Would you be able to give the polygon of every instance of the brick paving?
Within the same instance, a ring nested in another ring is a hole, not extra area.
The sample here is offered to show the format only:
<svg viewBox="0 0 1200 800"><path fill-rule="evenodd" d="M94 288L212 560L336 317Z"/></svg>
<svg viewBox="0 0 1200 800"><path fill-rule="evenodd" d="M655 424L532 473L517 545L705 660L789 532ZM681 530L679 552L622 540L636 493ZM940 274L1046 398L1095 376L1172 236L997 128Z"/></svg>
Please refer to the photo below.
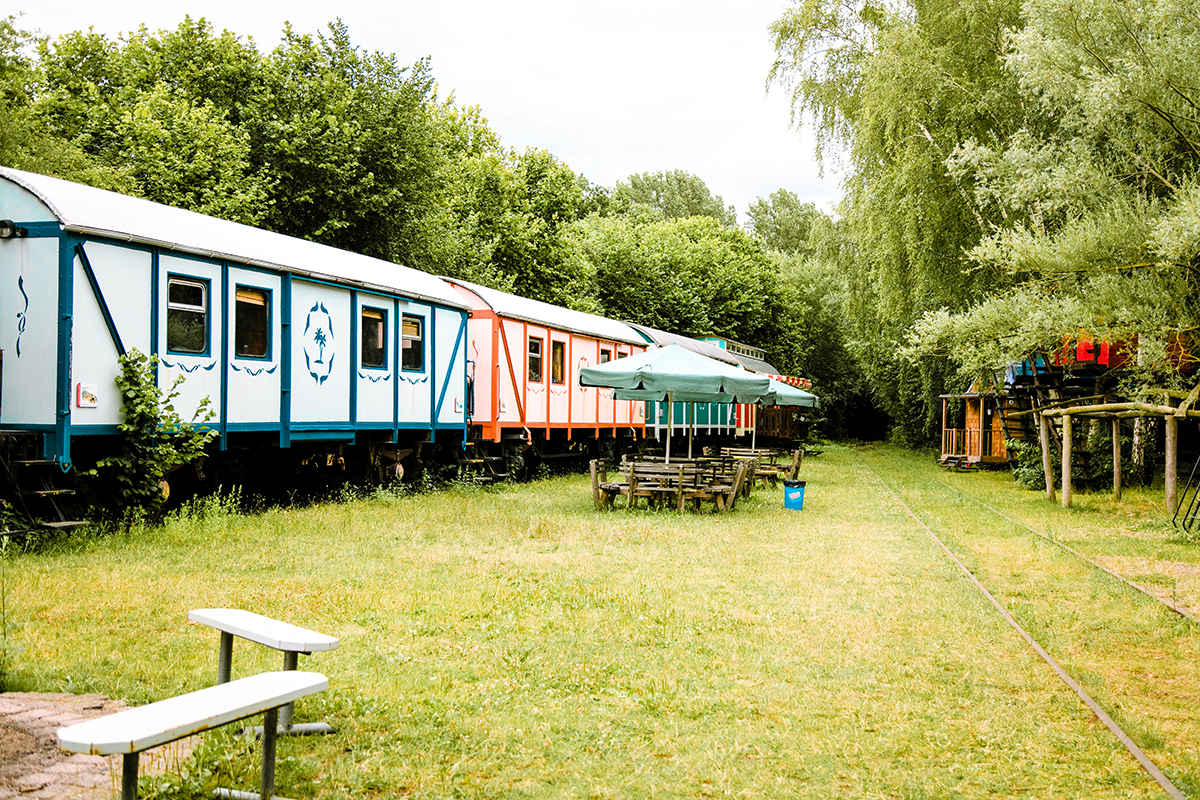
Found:
<svg viewBox="0 0 1200 800"><path fill-rule="evenodd" d="M58 749L56 735L58 728L119 711L126 706L123 702L95 694L83 695L8 692L0 694L0 800L109 800L120 795L121 756L97 756L66 753ZM180 764L190 756L192 741L191 737L141 753L138 774L150 775L177 770Z"/></svg>

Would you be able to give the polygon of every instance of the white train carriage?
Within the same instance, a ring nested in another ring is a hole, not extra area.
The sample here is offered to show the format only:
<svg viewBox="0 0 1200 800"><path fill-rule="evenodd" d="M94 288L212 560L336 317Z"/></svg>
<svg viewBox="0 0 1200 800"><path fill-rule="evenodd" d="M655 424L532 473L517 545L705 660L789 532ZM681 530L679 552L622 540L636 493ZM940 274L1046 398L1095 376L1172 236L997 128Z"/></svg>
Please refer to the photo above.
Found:
<svg viewBox="0 0 1200 800"><path fill-rule="evenodd" d="M467 309L459 294L435 276L387 262L207 216L35 174L0 167L0 428L43 433L46 456L69 468L72 438L117 433L122 401L114 381L119 372L118 356L133 348L158 357L158 384L168 387L178 375L185 377L175 408L187 420L205 397L212 403L221 450L251 438L286 448L303 441L346 443L418 443L438 437L461 441L465 433Z"/></svg>
<svg viewBox="0 0 1200 800"><path fill-rule="evenodd" d="M533 446L537 455L552 455L570 450L571 445L621 437L641 438L645 422L645 403L613 400L611 390L581 387L578 382L578 368L645 351L647 342L625 323L537 301L455 279L448 279L471 309L468 340L468 357L474 401L469 421L476 439L498 443L508 439L515 447Z"/></svg>

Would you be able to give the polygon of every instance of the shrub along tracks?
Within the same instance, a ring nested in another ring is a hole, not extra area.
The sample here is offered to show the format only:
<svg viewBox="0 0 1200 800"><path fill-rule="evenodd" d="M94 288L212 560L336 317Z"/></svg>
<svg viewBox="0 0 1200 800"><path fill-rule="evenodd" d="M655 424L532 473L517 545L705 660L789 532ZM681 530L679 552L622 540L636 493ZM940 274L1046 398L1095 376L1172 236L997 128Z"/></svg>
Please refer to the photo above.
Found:
<svg viewBox="0 0 1200 800"><path fill-rule="evenodd" d="M1196 724L1187 712L1196 707L1197 677L1193 654L1199 628L1195 617L1175 603L1154 594L1061 541L921 469L913 470L910 460L891 451L863 451L865 466L1030 646L1082 700L1171 798L1187 797L1156 764L1176 774L1178 783L1193 784ZM981 512L962 514L964 499ZM1144 671L1130 666L1130 657L1149 665Z"/></svg>

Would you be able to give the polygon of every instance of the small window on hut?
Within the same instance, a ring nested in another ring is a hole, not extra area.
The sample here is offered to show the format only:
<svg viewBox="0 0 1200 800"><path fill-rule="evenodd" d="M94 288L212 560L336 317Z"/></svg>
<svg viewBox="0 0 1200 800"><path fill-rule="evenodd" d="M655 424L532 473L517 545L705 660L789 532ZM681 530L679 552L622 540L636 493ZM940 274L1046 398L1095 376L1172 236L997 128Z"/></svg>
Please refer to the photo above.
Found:
<svg viewBox="0 0 1200 800"><path fill-rule="evenodd" d="M420 371L424 369L424 343L423 339L424 323L424 317L412 316L406 314L402 316L402 348L401 365L404 370L415 371Z"/></svg>
<svg viewBox="0 0 1200 800"><path fill-rule="evenodd" d="M542 353L543 339L535 337L530 337L528 341L528 381L542 383Z"/></svg>
<svg viewBox="0 0 1200 800"><path fill-rule="evenodd" d="M387 315L385 310L368 307L364 306L361 311L361 366L368 368L387 368Z"/></svg>
<svg viewBox="0 0 1200 800"><path fill-rule="evenodd" d="M203 280L168 276L167 307L167 349L172 352L201 354L208 352L208 328L207 323L208 301L208 282Z"/></svg>
<svg viewBox="0 0 1200 800"><path fill-rule="evenodd" d="M263 289L237 286L235 296L235 355L240 358L267 358L269 354L270 293Z"/></svg>
<svg viewBox="0 0 1200 800"><path fill-rule="evenodd" d="M552 383L562 385L565 381L565 343L560 341L552 341L552 350L551 379Z"/></svg>
<svg viewBox="0 0 1200 800"><path fill-rule="evenodd" d="M609 349L601 348L599 355L599 363L605 363L611 360L611 350Z"/></svg>

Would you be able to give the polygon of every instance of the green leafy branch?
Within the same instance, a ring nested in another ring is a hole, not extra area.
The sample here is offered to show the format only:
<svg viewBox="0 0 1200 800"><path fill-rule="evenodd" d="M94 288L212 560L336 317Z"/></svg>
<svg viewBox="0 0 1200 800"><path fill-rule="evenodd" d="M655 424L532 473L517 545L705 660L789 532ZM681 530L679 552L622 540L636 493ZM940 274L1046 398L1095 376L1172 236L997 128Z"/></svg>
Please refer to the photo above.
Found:
<svg viewBox="0 0 1200 800"><path fill-rule="evenodd" d="M178 396L184 376L177 377L165 394L154 379L157 356L147 357L135 348L119 359L122 370L115 380L123 399L122 411L124 418L118 427L122 436L120 451L116 454L99 460L94 469L80 473L84 478L102 477L113 482L112 505L117 514L140 512L152 516L160 510L165 498L162 481L170 472L203 456L207 446L218 432L203 425L215 416L208 396L200 402L191 422L184 421L176 411L173 402Z"/></svg>

